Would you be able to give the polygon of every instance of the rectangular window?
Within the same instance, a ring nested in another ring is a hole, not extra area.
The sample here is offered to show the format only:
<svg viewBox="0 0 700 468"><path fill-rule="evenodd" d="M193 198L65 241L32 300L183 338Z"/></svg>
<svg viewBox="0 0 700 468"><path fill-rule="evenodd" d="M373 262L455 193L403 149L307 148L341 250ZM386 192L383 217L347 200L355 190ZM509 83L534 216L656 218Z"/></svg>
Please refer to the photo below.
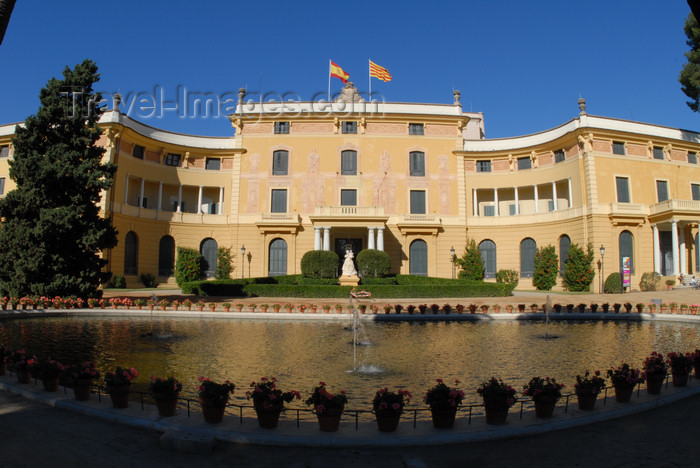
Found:
<svg viewBox="0 0 700 468"><path fill-rule="evenodd" d="M0 195L4 195L5 180L4 176L3 178L0 178Z"/></svg>
<svg viewBox="0 0 700 468"><path fill-rule="evenodd" d="M357 191L353 189L341 189L341 206L357 206Z"/></svg>
<svg viewBox="0 0 700 468"><path fill-rule="evenodd" d="M134 145L132 152L132 156L139 159L143 159L144 158L144 154L145 148L142 146L138 145Z"/></svg>
<svg viewBox="0 0 700 468"><path fill-rule="evenodd" d="M531 165L531 161L530 157L523 157L517 159L518 165L518 170L530 169L532 167Z"/></svg>
<svg viewBox="0 0 700 468"><path fill-rule="evenodd" d="M495 207L492 205L487 205L483 206L483 216L495 216Z"/></svg>
<svg viewBox="0 0 700 468"><path fill-rule="evenodd" d="M169 166L174 166L178 167L180 164L181 156L180 154L168 153L165 160L165 164Z"/></svg>
<svg viewBox="0 0 700 468"><path fill-rule="evenodd" d="M425 156L423 152L410 152L410 176L425 176Z"/></svg>
<svg viewBox="0 0 700 468"><path fill-rule="evenodd" d="M140 197L137 197L137 206L141 206L143 208L148 208L148 197L143 197L143 200L140 200Z"/></svg>
<svg viewBox="0 0 700 468"><path fill-rule="evenodd" d="M426 191L419 191L411 190L410 193L410 214L426 214Z"/></svg>
<svg viewBox="0 0 700 468"><path fill-rule="evenodd" d="M420 123L410 123L409 126L409 135L424 135L424 124Z"/></svg>
<svg viewBox="0 0 700 468"><path fill-rule="evenodd" d="M171 211L176 212L177 210L177 200L172 200L173 210ZM181 203L180 210L181 212L185 212L185 203L183 200Z"/></svg>
<svg viewBox="0 0 700 468"><path fill-rule="evenodd" d="M274 125L274 133L277 134L289 134L289 122L275 122Z"/></svg>
<svg viewBox="0 0 700 468"><path fill-rule="evenodd" d="M625 143L623 142L615 141L614 140L612 150L613 148L613 154L620 155L624 155L626 154L625 149Z"/></svg>
<svg viewBox="0 0 700 468"><path fill-rule="evenodd" d="M653 147L653 157L654 159L663 160L664 158L663 148L654 146L656 147Z"/></svg>
<svg viewBox="0 0 700 468"><path fill-rule="evenodd" d="M687 159L688 163L695 164L697 164L698 163L697 154L696 152L690 152L689 150L687 157Z"/></svg>
<svg viewBox="0 0 700 468"><path fill-rule="evenodd" d="M4 146L0 146L0 158L4 158L9 157L9 145L2 145Z"/></svg>
<svg viewBox="0 0 700 468"><path fill-rule="evenodd" d="M210 203L208 208L208 214L210 214L214 215L218 214L218 203Z"/></svg>
<svg viewBox="0 0 700 468"><path fill-rule="evenodd" d="M342 133L345 134L356 134L357 132L357 122L351 121L343 121L342 124Z"/></svg>
<svg viewBox="0 0 700 468"><path fill-rule="evenodd" d="M357 151L347 150L341 152L341 175L357 175Z"/></svg>
<svg viewBox="0 0 700 468"><path fill-rule="evenodd" d="M477 172L491 172L491 161L489 160L478 160L477 163Z"/></svg>
<svg viewBox="0 0 700 468"><path fill-rule="evenodd" d="M206 158L205 167L206 170L220 170L220 159L218 158Z"/></svg>
<svg viewBox="0 0 700 468"><path fill-rule="evenodd" d="M548 200L548 211L550 211L550 212L554 211L554 201L552 200Z"/></svg>
<svg viewBox="0 0 700 468"><path fill-rule="evenodd" d="M668 188L667 181L659 180L656 181L657 188L657 192L658 202L662 202L667 200L669 199L668 192Z"/></svg>
<svg viewBox="0 0 700 468"><path fill-rule="evenodd" d="M616 177L617 203L630 203L629 186L629 179L626 177Z"/></svg>
<svg viewBox="0 0 700 468"><path fill-rule="evenodd" d="M556 150L554 154L555 159L555 163L559 163L565 161L565 154L563 150Z"/></svg>
<svg viewBox="0 0 700 468"><path fill-rule="evenodd" d="M282 150L278 150L273 153L273 164L272 175L288 175L288 151Z"/></svg>
<svg viewBox="0 0 700 468"><path fill-rule="evenodd" d="M287 213L287 189L273 189L271 192L271 213Z"/></svg>
<svg viewBox="0 0 700 468"><path fill-rule="evenodd" d="M691 190L692 200L699 201L700 201L700 184L691 184Z"/></svg>
<svg viewBox="0 0 700 468"><path fill-rule="evenodd" d="M513 216L518 214L516 204L510 204L509 207L509 213L512 217Z"/></svg>

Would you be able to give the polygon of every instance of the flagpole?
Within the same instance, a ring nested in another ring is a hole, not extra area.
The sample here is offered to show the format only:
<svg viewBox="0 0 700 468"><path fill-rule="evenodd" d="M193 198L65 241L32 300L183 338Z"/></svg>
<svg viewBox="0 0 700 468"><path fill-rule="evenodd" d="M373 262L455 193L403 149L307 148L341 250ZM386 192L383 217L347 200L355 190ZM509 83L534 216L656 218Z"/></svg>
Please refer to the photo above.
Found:
<svg viewBox="0 0 700 468"><path fill-rule="evenodd" d="M372 96L371 89L371 68L370 61L368 58L368 73L369 91L369 95L368 97L370 103L372 99L371 96Z"/></svg>
<svg viewBox="0 0 700 468"><path fill-rule="evenodd" d="M329 66L328 85L328 100L330 103L330 90L331 72L331 61L329 58Z"/></svg>

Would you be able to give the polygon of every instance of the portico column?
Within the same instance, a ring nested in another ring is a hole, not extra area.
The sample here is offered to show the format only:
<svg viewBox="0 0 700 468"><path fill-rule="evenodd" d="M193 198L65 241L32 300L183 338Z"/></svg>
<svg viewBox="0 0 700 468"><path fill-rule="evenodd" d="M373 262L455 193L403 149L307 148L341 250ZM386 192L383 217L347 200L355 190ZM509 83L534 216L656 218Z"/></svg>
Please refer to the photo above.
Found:
<svg viewBox="0 0 700 468"><path fill-rule="evenodd" d="M178 187L178 194L177 203L176 212L181 212L182 200L182 184L179 184Z"/></svg>
<svg viewBox="0 0 700 468"><path fill-rule="evenodd" d="M144 192L145 178L141 178L140 188L139 197L139 212L142 207L143 207L144 203Z"/></svg>
<svg viewBox="0 0 700 468"><path fill-rule="evenodd" d="M321 227L314 227L314 250L321 250L322 246Z"/></svg>
<svg viewBox="0 0 700 468"><path fill-rule="evenodd" d="M495 216L499 216L499 206L498 193L498 189L496 188L494 188L494 214Z"/></svg>
<svg viewBox="0 0 700 468"><path fill-rule="evenodd" d="M684 274L688 274L687 263L687 258L685 242L685 232L681 229L680 236L679 248L680 256L679 254L680 264L680 273L686 275Z"/></svg>
<svg viewBox="0 0 700 468"><path fill-rule="evenodd" d="M129 184L129 174L126 174L125 185L124 200L124 204L128 204L128 200Z"/></svg>
<svg viewBox="0 0 700 468"><path fill-rule="evenodd" d="M200 214L202 213L201 207L202 203L202 200L203 188L200 184L198 194L197 213Z"/></svg>
<svg viewBox="0 0 700 468"><path fill-rule="evenodd" d="M552 182L553 202L553 209L555 212L558 208L558 197L556 185L556 182Z"/></svg>
<svg viewBox="0 0 700 468"><path fill-rule="evenodd" d="M672 220L672 245L673 267L673 275L678 276L680 271L679 258L678 232L677 220Z"/></svg>
<svg viewBox="0 0 700 468"><path fill-rule="evenodd" d="M378 227L377 230L377 249L381 251L384 251L384 237L383 230L384 232L384 227Z"/></svg>
<svg viewBox="0 0 700 468"><path fill-rule="evenodd" d="M534 195L535 209L535 213L538 213L539 211L539 205L538 190L538 186L536 185L534 185Z"/></svg>
<svg viewBox="0 0 700 468"><path fill-rule="evenodd" d="M571 208L573 203L572 194L572 187L571 178L569 178L567 179L568 185L568 196L569 198L568 203L568 207Z"/></svg>
<svg viewBox="0 0 700 468"><path fill-rule="evenodd" d="M375 228L373 227L368 227L368 249L375 249Z"/></svg>
<svg viewBox="0 0 700 468"><path fill-rule="evenodd" d="M478 205L477 194L477 190L475 187L473 190L473 216L478 216Z"/></svg>
<svg viewBox="0 0 700 468"><path fill-rule="evenodd" d="M518 215L519 213L519 197L518 186L514 187L515 193L515 214Z"/></svg>
<svg viewBox="0 0 700 468"><path fill-rule="evenodd" d="M661 263L660 242L658 225L653 225L653 249L654 271L660 274L661 270Z"/></svg>
<svg viewBox="0 0 700 468"><path fill-rule="evenodd" d="M220 187L219 196L219 200L217 214L221 215L223 212L223 199L224 187L222 186Z"/></svg>
<svg viewBox="0 0 700 468"><path fill-rule="evenodd" d="M323 227L324 232L323 235L323 250L330 251L330 227Z"/></svg>
<svg viewBox="0 0 700 468"><path fill-rule="evenodd" d="M162 202L162 193L163 183L161 180L159 183L158 196L156 210L159 211L161 210Z"/></svg>

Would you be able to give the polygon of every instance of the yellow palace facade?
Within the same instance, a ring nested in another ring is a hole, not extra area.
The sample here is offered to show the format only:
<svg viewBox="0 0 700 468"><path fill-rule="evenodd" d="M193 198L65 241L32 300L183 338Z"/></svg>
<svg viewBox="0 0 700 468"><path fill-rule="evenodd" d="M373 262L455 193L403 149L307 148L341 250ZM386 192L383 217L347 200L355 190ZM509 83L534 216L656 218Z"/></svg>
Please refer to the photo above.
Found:
<svg viewBox="0 0 700 468"><path fill-rule="evenodd" d="M115 110L104 113L100 123L105 133L98 143L106 148L105 158L118 166L113 187L102 199L102 209L118 230L118 246L104 253L111 273L125 276L130 287L139 285L138 275L152 272L160 283L174 283L173 270L177 246L199 249L206 260L208 276L214 273L217 247L232 248L235 278L300 273L300 259L308 250L333 250L342 255L348 245L356 252L370 247L388 252L395 273L450 277L455 274L450 250L461 256L468 239L474 239L483 254L486 278L494 278L498 269L515 269L521 274L520 288L530 287L536 248L552 244L563 261L572 243L594 245L597 276L592 286L598 291L601 266L604 275L620 270L622 256L631 258L632 286L637 289L642 273L655 270L665 276L700 273L698 226L700 219L700 134L654 125L587 115L582 99L577 116L559 127L532 135L499 139L485 139L483 114L463 112L456 91L453 104L428 104L364 102L350 85L335 102L248 103L241 89L237 111L229 117L234 129L232 137L208 137L177 134L144 125ZM0 196L13 188L8 172L14 124L0 127Z"/></svg>

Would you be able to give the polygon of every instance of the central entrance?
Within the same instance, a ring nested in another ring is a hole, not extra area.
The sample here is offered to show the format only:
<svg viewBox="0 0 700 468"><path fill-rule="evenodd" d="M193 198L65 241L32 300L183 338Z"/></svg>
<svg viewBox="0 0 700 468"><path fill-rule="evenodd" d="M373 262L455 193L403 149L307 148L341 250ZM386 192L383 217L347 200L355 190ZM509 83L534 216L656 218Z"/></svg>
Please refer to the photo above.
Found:
<svg viewBox="0 0 700 468"><path fill-rule="evenodd" d="M340 261L340 265L342 265L344 261L347 247L350 246L353 252L353 261L357 270L357 265L356 260L358 253L362 250L363 242L362 238L335 238L335 252L339 257Z"/></svg>

